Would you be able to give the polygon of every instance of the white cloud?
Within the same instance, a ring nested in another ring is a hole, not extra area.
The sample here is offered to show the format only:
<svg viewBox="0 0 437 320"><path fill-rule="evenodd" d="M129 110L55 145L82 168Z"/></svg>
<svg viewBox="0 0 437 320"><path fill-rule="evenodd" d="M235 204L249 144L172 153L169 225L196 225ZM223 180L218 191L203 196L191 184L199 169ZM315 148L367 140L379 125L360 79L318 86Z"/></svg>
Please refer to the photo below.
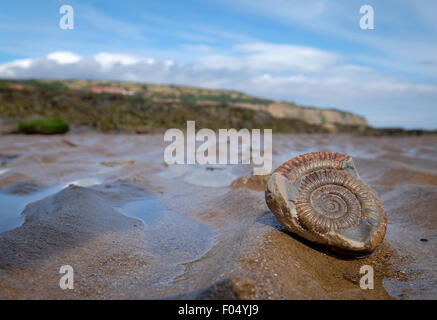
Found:
<svg viewBox="0 0 437 320"><path fill-rule="evenodd" d="M120 64L125 66L132 65L137 63L141 60L140 59L131 55L123 54L116 54L112 53L103 52L99 53L94 57L98 64L99 63L102 67L102 68L107 70L112 68L114 64Z"/></svg>
<svg viewBox="0 0 437 320"><path fill-rule="evenodd" d="M420 0L410 1L406 0L392 1L383 1L369 0L368 2L336 0L309 0L305 1L295 0L275 0L265 1L243 0L215 0L226 5L231 9L255 15L263 19L270 19L274 23L289 27L291 36L295 36L297 32L308 35L310 41L316 36L322 36L332 45L340 43L336 51L352 45L362 50L348 53L349 57L362 64L366 64L397 73L414 73L428 79L437 80L437 61L436 57L437 47L436 39L437 23L435 16L437 5L436 0ZM359 23L361 16L359 10L362 4L369 4L373 6L375 11L375 29L371 32L361 30Z"/></svg>
<svg viewBox="0 0 437 320"><path fill-rule="evenodd" d="M311 97L315 99L323 100L328 103L337 104L340 100L351 102L360 99L372 99L380 97L384 97L388 98L394 94L398 96L392 98L393 101L402 97L407 97L412 94L417 95L425 94L437 96L437 85L429 85L417 83L406 80L374 74L370 76L362 77L361 73L351 74L329 73L326 75L313 75L273 76L267 74L254 78L253 81L263 88L263 93L268 94L268 92L284 93L290 88L295 98L300 98Z"/></svg>
<svg viewBox="0 0 437 320"><path fill-rule="evenodd" d="M170 67L174 65L176 63L172 60L165 60L164 63L166 67Z"/></svg>
<svg viewBox="0 0 437 320"><path fill-rule="evenodd" d="M26 69L30 67L33 61L32 59L18 59L20 60L16 60L0 65L0 77L10 78L15 76L15 74L14 70L17 69Z"/></svg>
<svg viewBox="0 0 437 320"><path fill-rule="evenodd" d="M68 64L75 63L81 60L81 57L71 52L65 51L57 51L59 52L54 52L47 55L47 58L55 61L59 64Z"/></svg>
<svg viewBox="0 0 437 320"><path fill-rule="evenodd" d="M279 44L261 43L250 43L236 46L236 50L246 53L248 53L247 62L248 60L248 66L257 70L288 71L320 71L329 66L334 64L340 58L335 54L309 47Z"/></svg>
<svg viewBox="0 0 437 320"><path fill-rule="evenodd" d="M339 60L339 56L333 53L309 47L284 44L275 44L259 42L247 43L234 46L230 54L206 54L201 60L204 67L214 69L224 69L237 70L246 69L256 71L287 72L315 72L320 71L334 64Z"/></svg>

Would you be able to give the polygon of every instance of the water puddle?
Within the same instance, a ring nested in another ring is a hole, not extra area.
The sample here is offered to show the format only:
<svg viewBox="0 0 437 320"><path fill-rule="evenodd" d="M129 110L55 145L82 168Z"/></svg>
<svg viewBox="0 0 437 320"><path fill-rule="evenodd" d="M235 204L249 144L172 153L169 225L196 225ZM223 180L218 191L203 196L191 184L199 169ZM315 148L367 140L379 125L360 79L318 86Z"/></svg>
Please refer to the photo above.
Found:
<svg viewBox="0 0 437 320"><path fill-rule="evenodd" d="M145 225L145 240L148 251L148 253L162 262L170 264L179 264L196 260L208 252L213 245L215 234L213 229L198 222L191 218L165 208L158 199L152 196L141 199L126 202L117 209L128 216L137 218L143 221Z"/></svg>
<svg viewBox="0 0 437 320"><path fill-rule="evenodd" d="M171 165L166 168L157 175L163 178L170 179L178 179L190 184L203 187L226 187L232 184L232 182L242 176L250 174L251 170L250 165L217 165Z"/></svg>
<svg viewBox="0 0 437 320"><path fill-rule="evenodd" d="M206 167L195 170L186 175L183 180L188 183L199 186L210 187L224 187L228 186L235 180L240 176L230 170L218 168L210 167Z"/></svg>
<svg viewBox="0 0 437 320"><path fill-rule="evenodd" d="M13 192L8 192L8 193L0 191L0 233L13 229L20 226L24 223L24 216L21 214L27 204L37 201L56 193L65 188L69 185L72 184L85 187L100 184L99 180L88 178L73 181L60 185L52 187L41 189L41 187L31 184L24 184L16 185Z"/></svg>
<svg viewBox="0 0 437 320"><path fill-rule="evenodd" d="M128 216L144 221L146 231L144 235L148 253L166 264L178 264L195 260L201 257L212 247L215 235L214 230L182 214L166 209L156 196L149 195L143 198L127 201L118 206L119 211ZM24 223L25 217L21 214L28 204L45 198L58 192L72 184L84 187L88 187L101 184L99 180L91 178L86 178L65 183L52 187L45 188L29 183L17 184L0 191L0 233L19 227Z"/></svg>

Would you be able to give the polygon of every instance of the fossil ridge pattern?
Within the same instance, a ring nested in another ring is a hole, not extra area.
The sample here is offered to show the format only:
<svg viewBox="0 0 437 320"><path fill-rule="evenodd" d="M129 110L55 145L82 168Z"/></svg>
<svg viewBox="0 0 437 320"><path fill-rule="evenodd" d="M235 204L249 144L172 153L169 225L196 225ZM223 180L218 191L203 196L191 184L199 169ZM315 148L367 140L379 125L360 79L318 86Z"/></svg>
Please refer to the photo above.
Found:
<svg viewBox="0 0 437 320"><path fill-rule="evenodd" d="M386 231L387 217L382 205L374 191L361 180L351 157L345 154L328 152L319 152L301 155L287 162L277 168L268 181L265 192L266 200L268 206L282 224L290 231L306 239L328 247L333 250L346 254L358 255L371 253L383 241Z"/></svg>

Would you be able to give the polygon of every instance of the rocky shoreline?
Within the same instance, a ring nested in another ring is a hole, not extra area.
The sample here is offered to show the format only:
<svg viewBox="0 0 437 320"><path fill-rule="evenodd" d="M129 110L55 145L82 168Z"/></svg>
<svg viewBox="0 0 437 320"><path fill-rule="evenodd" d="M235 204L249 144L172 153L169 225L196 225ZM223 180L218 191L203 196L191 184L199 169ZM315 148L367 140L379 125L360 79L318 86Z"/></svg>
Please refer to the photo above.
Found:
<svg viewBox="0 0 437 320"><path fill-rule="evenodd" d="M388 216L387 235L381 247L373 254L362 259L352 259L337 256L286 231L266 206L263 189L265 179L251 176L251 166L169 166L163 165L164 142L161 135L104 134L90 132L58 136L4 135L0 142L2 165L0 173L1 201L19 204L10 213L12 220L4 220L5 208L0 221L0 299L188 299L413 299L436 298L436 221L435 216L437 191L436 136L406 137L359 137L348 135L332 135L282 134L274 135L273 154L274 167L300 154L312 151L333 151L351 154L363 180L378 192ZM75 270L75 290L62 290L59 286L59 267L70 264ZM359 285L361 265L371 265L375 271L375 290L362 290ZM222 182L212 187L211 181Z"/></svg>
<svg viewBox="0 0 437 320"><path fill-rule="evenodd" d="M100 93L88 89L86 81L63 81L23 80L24 85L18 89L16 83L0 80L0 133L14 133L20 130L18 124L23 121L39 121L59 119L69 125L73 132L93 131L111 133L160 133L170 128L186 128L186 122L194 119L199 127L208 128L215 130L222 128L272 129L275 133L346 133L365 136L410 136L436 134L436 131L418 130L408 130L401 128L372 128L364 118L354 114L337 110L311 108L283 102L276 102L248 96L238 92L200 89L173 86L143 85L146 89L140 89L139 84L110 82L105 83L109 89L136 90L134 95L116 93L110 90ZM162 98L171 94L175 99Z"/></svg>

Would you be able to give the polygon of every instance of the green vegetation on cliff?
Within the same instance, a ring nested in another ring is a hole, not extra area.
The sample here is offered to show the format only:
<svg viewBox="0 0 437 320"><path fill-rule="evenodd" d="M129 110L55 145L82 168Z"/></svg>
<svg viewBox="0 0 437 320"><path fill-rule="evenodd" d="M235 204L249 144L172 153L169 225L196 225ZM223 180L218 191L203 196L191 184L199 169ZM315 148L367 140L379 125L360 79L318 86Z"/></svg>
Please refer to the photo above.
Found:
<svg viewBox="0 0 437 320"><path fill-rule="evenodd" d="M261 128L270 128L277 132L328 132L323 127L311 125L298 119L276 119L266 112L233 107L227 104L213 105L198 105L161 101L154 101L150 98L139 95L99 94L83 91L63 91L35 89L31 90L17 90L9 89L0 89L0 117L14 121L37 118L52 119L60 119L72 125L83 125L106 131L149 132L157 132L172 128L186 128L186 121L195 119L197 128L203 127L212 129L227 128Z"/></svg>
<svg viewBox="0 0 437 320"><path fill-rule="evenodd" d="M68 131L70 126L82 126L91 127L104 131L118 131L144 133L164 131L169 128L186 128L186 121L195 119L197 128L209 128L213 129L226 128L271 129L275 132L294 133L312 133L343 132L376 135L387 135L422 134L422 131L406 131L402 129L374 129L368 126L365 119L352 113L331 109L320 109L300 106L286 102L279 102L253 97L239 92L223 90L213 90L181 86L145 84L128 82L75 80L0 80L0 119L4 123L19 123L18 132L58 133ZM0 127L0 132L17 131L17 127L10 129Z"/></svg>
<svg viewBox="0 0 437 320"><path fill-rule="evenodd" d="M92 92L102 94L110 94L127 95L132 97L137 96L150 100L155 104L168 103L181 106L191 105L200 107L224 105L241 109L260 111L270 114L273 118L299 120L312 125L324 126L330 129L334 126L357 126L366 127L367 123L364 118L352 113L331 109L320 109L301 106L288 102L279 102L250 96L243 93L229 90L216 90L190 87L186 86L148 84L131 82L78 80L30 80L0 81L0 88L8 88L27 91L44 90L60 93L71 91L76 92Z"/></svg>
<svg viewBox="0 0 437 320"><path fill-rule="evenodd" d="M79 126L91 127L103 131L117 131L143 133L164 131L169 128L178 128L185 129L187 120L195 120L197 128L207 128L216 129L225 128L272 129L276 133L316 133L339 132L357 133L361 135L412 135L427 133L421 130L411 131L400 129L375 129L368 126L365 119L352 113L329 109L320 109L300 106L286 102L278 102L249 96L239 92L222 90L212 90L170 85L141 84L128 82L93 81L83 80L64 80L60 81L50 80L0 80L0 133L17 132L60 133Z"/></svg>
<svg viewBox="0 0 437 320"><path fill-rule="evenodd" d="M58 119L34 119L36 120L24 121L19 121L18 126L18 132L29 134L53 134L66 133L69 129L69 125L65 121Z"/></svg>

